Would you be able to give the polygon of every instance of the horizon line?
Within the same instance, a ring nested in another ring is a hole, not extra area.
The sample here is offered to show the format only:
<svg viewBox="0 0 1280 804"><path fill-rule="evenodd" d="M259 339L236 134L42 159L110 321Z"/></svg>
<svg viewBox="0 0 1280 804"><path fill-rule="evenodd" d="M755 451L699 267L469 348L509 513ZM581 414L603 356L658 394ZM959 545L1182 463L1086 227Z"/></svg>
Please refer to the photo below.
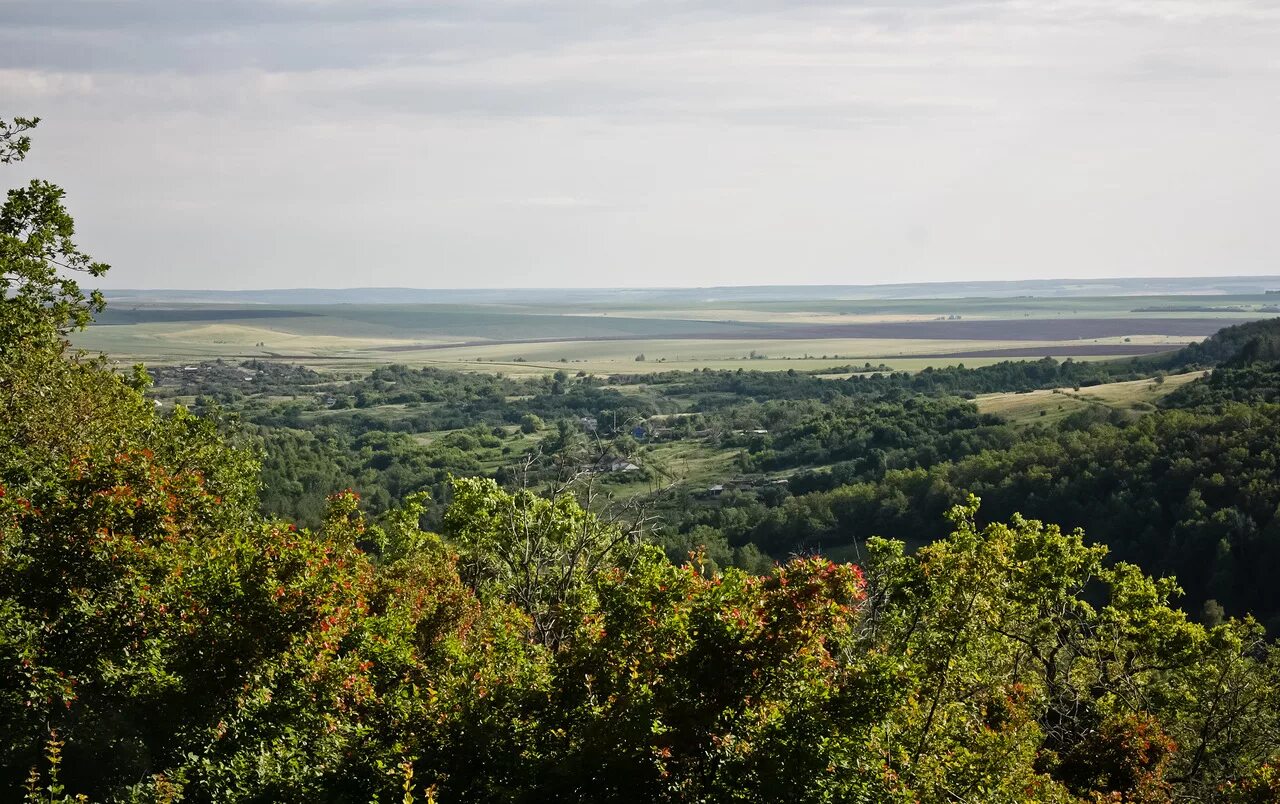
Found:
<svg viewBox="0 0 1280 804"><path fill-rule="evenodd" d="M358 285L337 287L297 286L259 287L255 288L105 287L93 288L102 292L160 292L255 293L298 291L391 291L470 292L561 291L683 291L739 289L804 288L857 288L918 287L952 285L998 285L1044 283L1087 283L1179 280L1183 281L1206 280L1212 281L1280 279L1280 274L1233 274L1229 275L1067 277L1008 279L938 280L895 282L742 284L703 285L602 286L514 286L492 287L439 287L400 285Z"/></svg>

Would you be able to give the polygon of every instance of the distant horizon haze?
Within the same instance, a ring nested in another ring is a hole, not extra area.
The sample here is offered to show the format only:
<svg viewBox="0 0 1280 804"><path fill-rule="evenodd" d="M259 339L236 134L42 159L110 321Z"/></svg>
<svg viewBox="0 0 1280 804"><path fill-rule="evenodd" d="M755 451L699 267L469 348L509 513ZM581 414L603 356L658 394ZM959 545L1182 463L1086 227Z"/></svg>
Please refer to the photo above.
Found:
<svg viewBox="0 0 1280 804"><path fill-rule="evenodd" d="M991 296L1039 295L1045 297L1081 296L1206 295L1257 295L1275 291L1280 301L1280 275L1250 276L1059 278L1049 279L952 281L860 284L804 284L623 287L541 287L467 288L387 286L244 288L100 288L109 300L172 302L261 302L278 304L297 303L422 303L436 300L463 303L467 301L505 303L524 300L534 303L616 301L616 293L629 299L676 303L682 300L747 301L779 301L828 299L957 298Z"/></svg>

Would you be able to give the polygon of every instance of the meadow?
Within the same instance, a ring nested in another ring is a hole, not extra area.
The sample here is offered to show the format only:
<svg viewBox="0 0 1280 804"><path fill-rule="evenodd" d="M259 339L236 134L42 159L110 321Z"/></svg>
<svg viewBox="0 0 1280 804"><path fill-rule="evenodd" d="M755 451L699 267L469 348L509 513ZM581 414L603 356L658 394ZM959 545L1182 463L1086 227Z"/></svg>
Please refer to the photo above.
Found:
<svg viewBox="0 0 1280 804"><path fill-rule="evenodd" d="M1038 390L1019 393L999 393L980 395L976 401L979 411L996 415L1015 424L1056 423L1070 415L1092 408L1126 411L1139 414L1152 411L1160 400L1184 385L1205 376L1205 371L1193 371L1164 377L1111 383L1083 388L1061 388Z"/></svg>

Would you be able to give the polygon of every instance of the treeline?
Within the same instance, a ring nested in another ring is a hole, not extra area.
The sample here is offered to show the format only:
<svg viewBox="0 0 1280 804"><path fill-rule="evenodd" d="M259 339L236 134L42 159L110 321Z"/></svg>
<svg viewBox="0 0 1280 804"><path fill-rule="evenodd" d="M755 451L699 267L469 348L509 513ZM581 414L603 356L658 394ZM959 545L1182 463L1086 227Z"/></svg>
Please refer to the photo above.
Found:
<svg viewBox="0 0 1280 804"><path fill-rule="evenodd" d="M911 372L872 369L841 379L825 378L819 373L747 371L743 370L699 370L612 378L617 382L660 386L668 395L689 398L699 410L710 410L747 400L830 399L842 397L874 397L897 393L962 396L996 392L1015 392L1057 387L1088 386L1149 376L1153 370L1143 358L1112 362L1080 362L1069 359L1062 361L1048 357L1033 361L1007 361L971 369L962 365Z"/></svg>
<svg viewBox="0 0 1280 804"><path fill-rule="evenodd" d="M341 386L310 390L291 402L246 403L235 407L247 420L265 426L303 428L330 425L357 434L380 430L413 433L424 433L484 426L514 425L530 414L549 420L594 416L606 430L624 427L658 413L677 411L677 405L652 395L622 393L615 388L603 387L600 379L585 376L571 377L564 371L538 379L518 380L483 374L393 366L377 369L369 375Z"/></svg>
<svg viewBox="0 0 1280 804"><path fill-rule="evenodd" d="M771 372L738 370L704 370L613 377L614 382L667 386L672 395L694 398L702 410L746 400L761 401L788 399L830 399L840 396L879 396L895 390L912 393L961 396L1003 392L1016 392L1065 387L1083 387L1150 377L1158 371L1178 371L1207 368L1232 361L1245 365L1258 361L1280 361L1280 329L1273 318L1226 327L1206 340L1167 353L1112 361L1060 361L1047 357L1037 360L1011 360L974 368L958 365L905 373L870 364L811 372ZM852 374L843 380L829 379L821 375L844 372Z"/></svg>
<svg viewBox="0 0 1280 804"><path fill-rule="evenodd" d="M1260 361L1274 362L1280 359L1280 331L1277 327L1275 317L1227 327L1202 342L1193 344L1155 361L1167 367L1176 368L1191 366L1209 366L1227 363L1245 365Z"/></svg>
<svg viewBox="0 0 1280 804"><path fill-rule="evenodd" d="M1280 402L1280 363L1261 363L1241 364L1234 361L1234 365L1221 366L1213 371L1202 381L1191 383L1178 389L1163 401L1163 406L1188 408L1195 407L1208 407L1227 402L1251 404Z"/></svg>
<svg viewBox="0 0 1280 804"><path fill-rule="evenodd" d="M1013 429L995 417L979 414L974 405L956 398L936 398L917 395L898 399L879 399L871 401L835 400L825 404L803 403L766 403L760 407L759 422L767 432L731 436L724 441L730 445L742 444L748 458L741 463L746 471L768 471L840 464L858 474L869 474L896 465L929 466L939 461L959 457L994 445L1011 443L1017 437ZM751 407L730 409L740 417L750 414Z"/></svg>

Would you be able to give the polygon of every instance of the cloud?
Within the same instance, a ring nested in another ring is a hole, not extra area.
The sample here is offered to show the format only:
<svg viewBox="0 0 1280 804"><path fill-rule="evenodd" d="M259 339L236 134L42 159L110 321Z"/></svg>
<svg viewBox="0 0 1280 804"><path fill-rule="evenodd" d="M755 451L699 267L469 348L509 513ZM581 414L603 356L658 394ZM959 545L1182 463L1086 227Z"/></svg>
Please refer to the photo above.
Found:
<svg viewBox="0 0 1280 804"><path fill-rule="evenodd" d="M112 284L411 284L531 284L603 284L598 265L616 266L636 284L895 279L1036 275L1269 270L1280 245L1263 212L1280 202L1280 168L1270 144L1280 131L1275 43L1280 35L1280 8L1269 0L439 0L7 0L0 15L0 111L46 117L29 168L68 184L86 240L117 265Z"/></svg>
<svg viewBox="0 0 1280 804"><path fill-rule="evenodd" d="M608 208L612 205L597 199L569 196L543 196L539 197L512 199L506 203L513 206L537 209L564 210L598 210Z"/></svg>

